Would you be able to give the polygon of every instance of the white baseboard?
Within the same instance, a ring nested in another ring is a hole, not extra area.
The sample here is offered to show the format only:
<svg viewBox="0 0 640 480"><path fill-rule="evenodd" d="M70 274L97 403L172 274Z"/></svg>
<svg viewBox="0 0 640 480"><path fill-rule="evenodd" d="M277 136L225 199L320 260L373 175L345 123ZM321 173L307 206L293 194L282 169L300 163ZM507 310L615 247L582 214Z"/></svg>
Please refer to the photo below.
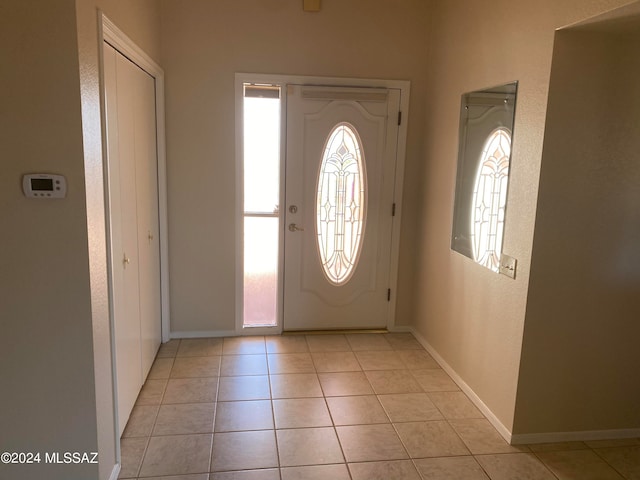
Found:
<svg viewBox="0 0 640 480"><path fill-rule="evenodd" d="M424 338L412 328L409 330L435 360L469 398L475 406L479 409L498 432L508 443L512 443L512 433L496 416L489 408L471 388Z"/></svg>
<svg viewBox="0 0 640 480"><path fill-rule="evenodd" d="M485 416L507 442L513 445L566 442L573 441L586 441L633 438L640 438L640 428L590 431L556 432L513 434L495 415L478 396L443 358L439 354L416 330L411 327L410 331L436 361L449 375L474 404Z"/></svg>
<svg viewBox="0 0 640 480"><path fill-rule="evenodd" d="M615 429L613 430L581 431L569 432L551 432L524 434L513 434L511 443L515 445L520 444L552 443L578 441L589 441L634 438L640 438L640 429Z"/></svg>
<svg viewBox="0 0 640 480"><path fill-rule="evenodd" d="M120 463L116 463L113 468L113 469L109 478L109 480L118 480L118 477L121 469L121 465Z"/></svg>
<svg viewBox="0 0 640 480"><path fill-rule="evenodd" d="M415 337L416 335L412 327L403 325L395 325L393 326L388 326L387 330L392 333L410 333L414 334Z"/></svg>
<svg viewBox="0 0 640 480"><path fill-rule="evenodd" d="M169 333L170 339L193 338L220 337L224 337L237 336L236 330L216 330L214 331L174 331Z"/></svg>

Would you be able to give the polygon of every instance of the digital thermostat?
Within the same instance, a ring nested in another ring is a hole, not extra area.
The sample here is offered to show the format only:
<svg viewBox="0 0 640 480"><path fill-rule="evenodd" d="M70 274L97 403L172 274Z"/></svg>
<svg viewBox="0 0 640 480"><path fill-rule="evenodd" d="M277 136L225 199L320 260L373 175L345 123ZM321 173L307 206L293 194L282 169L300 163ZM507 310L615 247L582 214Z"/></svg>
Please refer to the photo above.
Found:
<svg viewBox="0 0 640 480"><path fill-rule="evenodd" d="M32 198L41 198L45 199L64 198L66 195L66 180L64 176L52 174L27 174L23 176L23 189L25 196Z"/></svg>

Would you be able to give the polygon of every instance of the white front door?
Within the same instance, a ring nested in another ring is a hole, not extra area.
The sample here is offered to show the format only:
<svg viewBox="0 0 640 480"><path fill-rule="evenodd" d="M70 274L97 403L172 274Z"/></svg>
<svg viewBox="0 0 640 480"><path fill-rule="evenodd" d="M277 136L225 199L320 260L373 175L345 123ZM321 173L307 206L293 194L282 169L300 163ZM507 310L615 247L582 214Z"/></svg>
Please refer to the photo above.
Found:
<svg viewBox="0 0 640 480"><path fill-rule="evenodd" d="M369 88L321 87L287 85L287 145L286 158L284 291L283 328L287 330L378 328L387 326L389 303L391 245L400 91L396 89Z"/></svg>

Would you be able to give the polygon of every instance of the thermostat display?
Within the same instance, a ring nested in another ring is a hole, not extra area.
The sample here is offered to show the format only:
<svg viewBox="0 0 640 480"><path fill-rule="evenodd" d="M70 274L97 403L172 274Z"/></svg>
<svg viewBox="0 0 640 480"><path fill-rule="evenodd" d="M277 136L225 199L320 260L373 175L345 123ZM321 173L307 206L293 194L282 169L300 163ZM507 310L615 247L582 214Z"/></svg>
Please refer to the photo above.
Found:
<svg viewBox="0 0 640 480"><path fill-rule="evenodd" d="M40 198L44 199L63 198L66 196L66 180L64 176L51 174L28 174L23 176L23 189L25 196L32 198Z"/></svg>

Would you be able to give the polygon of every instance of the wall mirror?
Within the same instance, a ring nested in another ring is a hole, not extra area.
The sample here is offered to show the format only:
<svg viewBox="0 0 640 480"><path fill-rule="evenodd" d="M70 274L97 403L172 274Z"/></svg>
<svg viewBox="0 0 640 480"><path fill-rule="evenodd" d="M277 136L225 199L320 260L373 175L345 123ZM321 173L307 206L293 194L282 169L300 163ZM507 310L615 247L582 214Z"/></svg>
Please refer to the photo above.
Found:
<svg viewBox="0 0 640 480"><path fill-rule="evenodd" d="M458 160L451 249L498 273L503 239L512 139L517 90L517 81L503 85L463 94L461 101Z"/></svg>

